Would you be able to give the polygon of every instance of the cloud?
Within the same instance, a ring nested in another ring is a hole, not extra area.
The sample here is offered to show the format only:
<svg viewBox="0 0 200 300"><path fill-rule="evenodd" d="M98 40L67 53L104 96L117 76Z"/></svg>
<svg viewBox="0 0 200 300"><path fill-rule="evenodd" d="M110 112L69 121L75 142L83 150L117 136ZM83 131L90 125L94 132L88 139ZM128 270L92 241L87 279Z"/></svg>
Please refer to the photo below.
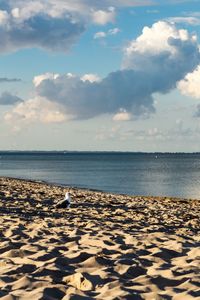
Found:
<svg viewBox="0 0 200 300"><path fill-rule="evenodd" d="M196 38L185 30L178 29L173 25L166 22L157 22L151 27L145 27L141 35L136 39L132 41L124 51L124 57L122 65L122 69L111 73L106 78L96 80L94 75L88 74L81 76L77 76L69 73L65 75L53 74L45 74L38 76L34 79L35 89L35 97L29 102L27 102L27 107L39 101L41 107L44 100L62 107L62 112L67 119L87 119L104 114L114 115L115 120L134 118L146 118L155 112L154 101L153 97L155 93L166 93L175 88L177 83L185 77L188 72L192 72L200 62L200 58L199 47ZM15 107L14 115L19 114ZM41 115L41 108L39 112L40 117ZM39 117L40 121L43 118Z"/></svg>
<svg viewBox="0 0 200 300"><path fill-rule="evenodd" d="M110 22L114 23L113 22L115 21L116 13L116 12L114 7L109 7L107 11L100 10L96 11L93 12L93 22L100 25L104 25Z"/></svg>
<svg viewBox="0 0 200 300"><path fill-rule="evenodd" d="M84 31L85 30L85 26L83 22L73 20L72 16L53 17L45 13L41 15L39 14L32 16L28 19L18 18L12 11L2 23L0 16L0 36L1 34L0 52L4 53L17 50L21 48L28 48L35 47L42 48L47 50L56 51L68 51L71 46Z"/></svg>
<svg viewBox="0 0 200 300"><path fill-rule="evenodd" d="M172 23L176 24L174 23L179 23L192 25L195 26L200 25L200 18L196 17L189 16L187 17L172 17L167 19L168 22Z"/></svg>
<svg viewBox="0 0 200 300"><path fill-rule="evenodd" d="M22 79L14 78L10 78L2 77L4 78L0 78L0 83L5 83L16 82L20 82L21 80Z"/></svg>
<svg viewBox="0 0 200 300"><path fill-rule="evenodd" d="M43 80L53 79L57 79L55 78L59 77L59 74L45 73L46 74L39 75L34 77L33 82L36 88Z"/></svg>
<svg viewBox="0 0 200 300"><path fill-rule="evenodd" d="M177 86L180 91L182 94L193 98L199 100L200 98L200 65L191 73L187 74L185 78L179 82L178 82ZM198 104L195 111L193 116L199 118L200 116L200 104Z"/></svg>
<svg viewBox="0 0 200 300"><path fill-rule="evenodd" d="M192 54L192 64L196 65L196 62L199 58L199 52L197 43L197 39L196 35L190 35L188 31L184 29L177 29L174 25L164 21L159 21L154 23L152 27L144 27L141 35L137 39L130 42L128 46L125 50L125 56L123 62L123 67L125 68L139 70L145 69L152 67L158 66L161 60L175 60L175 58L181 59L186 56L188 50L188 54Z"/></svg>
<svg viewBox="0 0 200 300"><path fill-rule="evenodd" d="M114 35L118 34L121 30L118 28L114 28L109 30L108 31L108 35Z"/></svg>
<svg viewBox="0 0 200 300"><path fill-rule="evenodd" d="M187 74L186 77L177 84L178 89L182 92L181 93L187 96L190 96L197 99L200 99L200 64L194 71L194 72Z"/></svg>
<svg viewBox="0 0 200 300"><path fill-rule="evenodd" d="M96 74L86 74L82 76L81 79L83 82L88 81L91 83L96 82L97 82L101 81L100 77Z"/></svg>
<svg viewBox="0 0 200 300"><path fill-rule="evenodd" d="M16 96L9 93L9 92L5 92L1 94L0 97L0 105L13 105L15 104L23 101L22 99Z"/></svg>
<svg viewBox="0 0 200 300"><path fill-rule="evenodd" d="M0 49L0 53L5 53L15 51L24 48L29 48L36 47L51 51L68 52L71 47L79 38L86 29L88 25L94 23L98 25L103 25L115 22L118 8L127 7L131 7L148 5L150 6L155 4L155 1L147 0L100 0L102 1L94 0L93 1L87 0L84 1L80 0L34 0L0 0L0 34L1 38ZM95 38L99 38L118 33L120 31L112 31L106 32L101 31L97 33ZM198 18L191 17L188 21L194 22ZM178 23L178 18L176 20Z"/></svg>
<svg viewBox="0 0 200 300"><path fill-rule="evenodd" d="M118 7L138 6L140 1L121 1L103 0L99 1L95 0L92 1L88 0L83 1L81 0L25 0L0 0L0 34L1 38L0 49L0 53L5 53L15 51L24 48L31 48L36 47L51 51L67 52L70 48L77 40L90 24L94 23L98 25L103 25L114 22L116 17ZM141 4L147 3L150 1L142 1Z"/></svg>
<svg viewBox="0 0 200 300"><path fill-rule="evenodd" d="M19 123L22 124L27 124L35 122L48 123L61 123L65 121L67 121L66 115L62 112L63 109L61 105L52 102L38 97L37 99L30 99L27 101L19 103L12 111L13 112L7 112L4 117L5 121L6 121L15 125ZM68 121L70 118L70 116L68 116Z"/></svg>
<svg viewBox="0 0 200 300"><path fill-rule="evenodd" d="M106 32L101 31L96 33L95 32L94 39L98 39L105 38L107 36Z"/></svg>
<svg viewBox="0 0 200 300"><path fill-rule="evenodd" d="M121 30L118 28L111 28L113 29L109 29L107 32L103 31L102 31L95 33L94 38L94 39L98 39L105 38L108 36L112 36L118 34Z"/></svg>
<svg viewBox="0 0 200 300"><path fill-rule="evenodd" d="M120 110L118 113L113 116L113 121L130 121L132 117L130 113L129 113L125 110Z"/></svg>
<svg viewBox="0 0 200 300"><path fill-rule="evenodd" d="M111 73L105 78L100 81L95 81L83 80L84 77L74 76L70 77L67 75L61 75L54 79L43 80L36 88L36 92L37 96L42 97L54 102L61 103L65 108L66 114L74 115L74 119L86 119L107 113L111 114L116 113L120 110L124 109L139 116L142 115L144 116L154 112L153 100L142 91L140 97L139 96L141 85L138 83L134 85L133 82L139 80L139 75L141 79L142 74L136 74L133 70L124 70L122 71L118 71Z"/></svg>
<svg viewBox="0 0 200 300"><path fill-rule="evenodd" d="M132 142L137 141L146 141L154 144L154 142L159 141L170 141L174 143L176 141L185 141L186 137L189 140L195 140L199 139L200 131L198 127L193 128L184 126L184 122L182 120L178 120L178 123L173 120L168 128L151 127L143 128L138 128L130 129L130 127L123 126L118 123L114 126L110 128L104 126L99 128L95 137L96 140L109 140L114 139L123 141L128 140Z"/></svg>
<svg viewBox="0 0 200 300"><path fill-rule="evenodd" d="M163 21L159 21L150 28L148 27L144 27L143 32L137 39L131 42L125 50L125 54L122 67L125 69L135 70L139 74L144 72L143 79L146 86L145 91L149 90L150 94L157 92L165 93L176 87L176 83L183 78L184 78L187 73L193 71L200 61L200 54L197 41L195 36L189 34L187 30L183 29L178 29L173 25Z"/></svg>
<svg viewBox="0 0 200 300"><path fill-rule="evenodd" d="M106 10L97 10L95 6L90 8L88 5L81 5L80 1L74 1L74 4L71 0L65 1L23 1L17 0L15 1L8 1L8 4L0 3L0 33L1 37L0 52L4 53L17 50L23 48L30 48L35 47L53 51L67 52L85 30L88 23L94 22L103 25L109 22L113 22L115 17L115 9L110 7Z"/></svg>

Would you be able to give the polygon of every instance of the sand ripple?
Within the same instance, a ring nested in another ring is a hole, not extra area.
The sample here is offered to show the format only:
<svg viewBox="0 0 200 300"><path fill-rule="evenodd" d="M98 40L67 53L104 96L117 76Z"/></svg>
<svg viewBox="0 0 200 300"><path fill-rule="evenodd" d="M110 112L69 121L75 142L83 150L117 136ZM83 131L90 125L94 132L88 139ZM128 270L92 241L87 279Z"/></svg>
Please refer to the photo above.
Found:
<svg viewBox="0 0 200 300"><path fill-rule="evenodd" d="M63 188L35 182L30 182L1 178L0 183L0 275L0 298L6 300L16 299L29 300L45 299L49 300L60 299L137 299L170 299L179 300L200 299L200 226L199 222L200 212L200 202L165 198L132 197L112 195L98 192ZM70 209L55 209L55 203L63 198L66 191L70 191L73 201Z"/></svg>

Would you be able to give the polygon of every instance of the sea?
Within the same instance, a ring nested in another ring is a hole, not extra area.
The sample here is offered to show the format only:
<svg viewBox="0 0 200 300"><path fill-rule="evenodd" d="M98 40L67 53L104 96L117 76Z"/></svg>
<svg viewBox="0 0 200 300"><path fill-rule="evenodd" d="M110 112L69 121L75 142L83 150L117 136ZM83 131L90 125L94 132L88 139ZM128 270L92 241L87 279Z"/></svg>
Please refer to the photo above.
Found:
<svg viewBox="0 0 200 300"><path fill-rule="evenodd" d="M10 177L40 181L66 186L70 186L75 187L121 194L135 195L177 197L195 199L200 199L200 153L143 153L101 152L70 152L66 151L58 152L14 152L0 152L0 176Z"/></svg>

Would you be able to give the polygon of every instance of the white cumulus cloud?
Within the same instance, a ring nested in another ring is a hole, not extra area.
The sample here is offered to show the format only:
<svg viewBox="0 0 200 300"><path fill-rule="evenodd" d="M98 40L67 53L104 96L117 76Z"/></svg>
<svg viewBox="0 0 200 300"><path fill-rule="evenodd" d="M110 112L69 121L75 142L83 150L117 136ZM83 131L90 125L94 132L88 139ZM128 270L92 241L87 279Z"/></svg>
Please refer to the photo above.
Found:
<svg viewBox="0 0 200 300"><path fill-rule="evenodd" d="M70 119L70 116L68 116L64 113L63 112L63 108L60 104L38 97L36 98L30 99L24 102L19 103L11 112L7 112L4 117L5 121L16 125L18 122L21 123L28 124L33 122L50 123L60 123Z"/></svg>
<svg viewBox="0 0 200 300"><path fill-rule="evenodd" d="M187 74L196 68L200 61L200 56L199 47L196 38L187 31L178 29L173 25L166 22L157 22L151 27L145 27L141 35L130 43L125 51L122 69L111 73L106 77L102 79L97 78L92 74L88 74L81 76L76 76L70 73L62 75L56 74L47 74L41 75L34 80L35 84L35 96L31 101L37 103L39 98L40 108L34 112L39 115L38 119L41 120L42 103L48 100L48 105L58 105L61 110L63 115L66 116L66 120L71 119L88 119L103 114L109 114L114 115L114 120L145 118L155 112L154 101L154 93L166 93L175 88L178 82L182 80ZM17 106L11 114L18 114Z"/></svg>
<svg viewBox="0 0 200 300"><path fill-rule="evenodd" d="M155 22L152 27L144 27L142 34L135 40L133 40L125 50L125 56L123 64L123 68L129 68L140 69L145 67L151 66L152 63L155 63L153 56L158 58L159 54L166 54L166 58L174 57L178 52L179 45L184 47L191 45L196 42L196 36L192 35L190 36L188 31L184 29L178 29L173 25L167 22L163 21ZM139 55L141 59L137 59Z"/></svg>
<svg viewBox="0 0 200 300"><path fill-rule="evenodd" d="M0 45L0 53L12 52L24 48L30 48L35 47L53 51L67 52L89 25L93 23L100 25L104 25L108 23L114 23L117 12L117 8L138 5L137 1L119 1L103 0L99 1L95 0L92 1L88 0L33 0L0 0L0 34L1 38Z"/></svg>
<svg viewBox="0 0 200 300"><path fill-rule="evenodd" d="M193 97L193 98L200 99L200 65L191 73L187 74L185 78L179 82L177 86L182 93L182 94Z"/></svg>
<svg viewBox="0 0 200 300"><path fill-rule="evenodd" d="M59 75L60 74L44 73L46 74L42 74L34 77L33 82L36 87L44 80L52 79L56 79Z"/></svg>

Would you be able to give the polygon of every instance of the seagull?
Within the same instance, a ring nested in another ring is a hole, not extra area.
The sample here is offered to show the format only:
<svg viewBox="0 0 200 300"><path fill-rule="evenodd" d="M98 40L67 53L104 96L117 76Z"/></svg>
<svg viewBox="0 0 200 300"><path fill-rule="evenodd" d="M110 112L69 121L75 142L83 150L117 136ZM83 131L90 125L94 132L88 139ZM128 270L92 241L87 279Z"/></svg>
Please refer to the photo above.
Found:
<svg viewBox="0 0 200 300"><path fill-rule="evenodd" d="M71 203L71 199L70 194L69 192L66 192L65 197L64 199L60 201L56 204L56 208L69 208Z"/></svg>
<svg viewBox="0 0 200 300"><path fill-rule="evenodd" d="M65 200L67 204L68 202L68 206L66 207L70 207L71 201L70 193L68 192L67 191L65 195L64 202Z"/></svg>

